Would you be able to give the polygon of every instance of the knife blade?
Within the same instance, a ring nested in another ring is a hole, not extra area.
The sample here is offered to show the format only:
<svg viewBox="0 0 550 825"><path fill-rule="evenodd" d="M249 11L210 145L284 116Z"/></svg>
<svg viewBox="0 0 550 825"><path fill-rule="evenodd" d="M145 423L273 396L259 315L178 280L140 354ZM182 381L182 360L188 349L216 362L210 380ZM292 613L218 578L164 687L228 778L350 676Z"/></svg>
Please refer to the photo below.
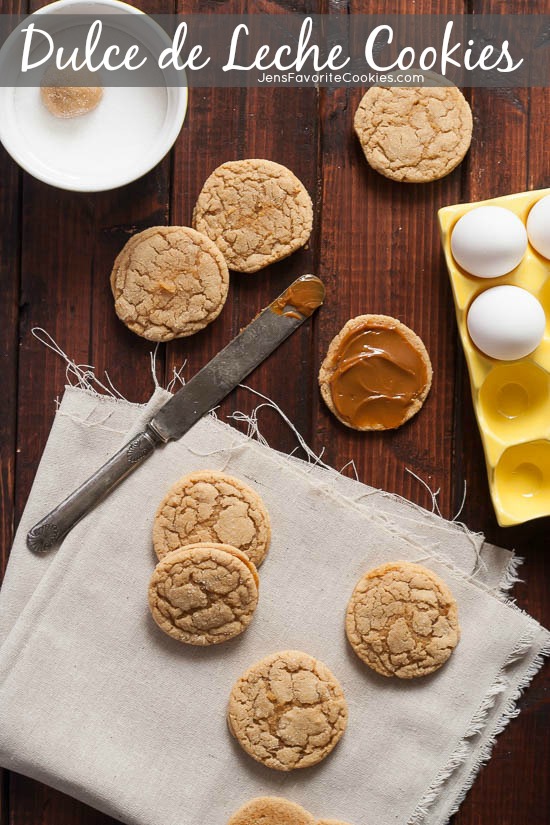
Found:
<svg viewBox="0 0 550 825"><path fill-rule="evenodd" d="M310 316L323 303L325 292L322 281L314 275L304 275L296 280L266 308L167 402L148 423L145 428L127 443L107 462L27 533L27 547L34 552L43 553L57 545L69 531L125 478L151 455L157 447L180 438L204 415L216 406Z"/></svg>

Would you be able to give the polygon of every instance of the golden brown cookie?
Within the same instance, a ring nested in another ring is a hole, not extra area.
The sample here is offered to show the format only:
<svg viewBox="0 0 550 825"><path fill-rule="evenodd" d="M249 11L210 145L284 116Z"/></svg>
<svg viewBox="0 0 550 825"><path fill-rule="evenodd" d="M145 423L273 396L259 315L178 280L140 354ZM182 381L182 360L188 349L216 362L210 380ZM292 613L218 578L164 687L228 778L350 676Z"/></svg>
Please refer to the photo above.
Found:
<svg viewBox="0 0 550 825"><path fill-rule="evenodd" d="M258 797L247 802L235 812L229 821L227 825L315 825L315 818L300 806L286 799L279 797Z"/></svg>
<svg viewBox="0 0 550 825"><path fill-rule="evenodd" d="M322 397L333 414L346 426L363 431L392 429L401 426L420 410L431 388L432 368L429 356L423 342L413 331L396 319L386 315L362 315L348 321L331 343L319 373L319 384Z"/></svg>
<svg viewBox="0 0 550 825"><path fill-rule="evenodd" d="M181 642L201 646L222 643L242 633L251 622L258 600L258 578L256 568L245 555L235 548L224 544L205 543L187 546L167 554L157 565L149 586L149 605L154 620L164 632Z"/></svg>
<svg viewBox="0 0 550 825"><path fill-rule="evenodd" d="M371 570L360 579L349 601L346 618L346 633L355 653L370 667L383 676L409 679L430 674L442 666L458 643L460 633L456 603L446 584L430 570L419 565L398 560Z"/></svg>
<svg viewBox="0 0 550 825"><path fill-rule="evenodd" d="M450 173L463 159L471 143L472 129L472 113L468 103L458 88L451 85L403 88L399 87L371 87L363 97L355 114L354 127L368 162L376 171L393 180L414 183L434 181Z"/></svg>
<svg viewBox="0 0 550 825"><path fill-rule="evenodd" d="M149 340L166 341L196 333L217 318L225 303L229 284L229 275L226 263L218 248L204 235L189 227L171 226L160 226L147 229L131 237L115 260L111 276L111 283L117 316L134 332Z"/></svg>
<svg viewBox="0 0 550 825"><path fill-rule="evenodd" d="M313 217L311 198L300 180L287 168L274 162L258 158L227 162L215 169L204 184L193 213L193 226L210 237L222 252L230 269L240 272L253 273L274 262L283 259L304 245L311 234Z"/></svg>
<svg viewBox="0 0 550 825"><path fill-rule="evenodd" d="M59 118L71 118L84 115L94 110L99 104L103 96L103 90L100 86L84 85L97 78L88 69L76 71L70 68L59 70L52 66L46 70L42 79L40 91L42 102L53 115ZM74 85L77 81L80 85Z"/></svg>
<svg viewBox="0 0 550 825"><path fill-rule="evenodd" d="M193 472L182 478L172 486L158 508L153 527L153 542L155 551L159 559L167 553L185 545L206 542L219 542L231 545L242 551L257 567L261 564L268 550L271 534L269 516L259 495L238 479L216 471Z"/></svg>
<svg viewBox="0 0 550 825"><path fill-rule="evenodd" d="M235 684L231 692L228 708L228 722L230 730L246 752L256 760L271 768L282 771L312 766L324 759L333 749L346 729L348 712L343 692L339 683L326 666L306 653L290 650L270 655L250 667Z"/></svg>

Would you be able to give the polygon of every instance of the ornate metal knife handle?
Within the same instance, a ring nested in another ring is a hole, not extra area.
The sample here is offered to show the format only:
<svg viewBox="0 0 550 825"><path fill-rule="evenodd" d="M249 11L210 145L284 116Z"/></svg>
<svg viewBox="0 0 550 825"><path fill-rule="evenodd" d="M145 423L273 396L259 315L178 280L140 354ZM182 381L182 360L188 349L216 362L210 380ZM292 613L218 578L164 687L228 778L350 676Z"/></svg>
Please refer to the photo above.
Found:
<svg viewBox="0 0 550 825"><path fill-rule="evenodd" d="M59 543L78 521L84 517L93 507L123 479L151 455L157 445L163 442L156 430L149 426L121 448L114 456L59 505L31 529L27 535L27 547L35 553L44 553Z"/></svg>

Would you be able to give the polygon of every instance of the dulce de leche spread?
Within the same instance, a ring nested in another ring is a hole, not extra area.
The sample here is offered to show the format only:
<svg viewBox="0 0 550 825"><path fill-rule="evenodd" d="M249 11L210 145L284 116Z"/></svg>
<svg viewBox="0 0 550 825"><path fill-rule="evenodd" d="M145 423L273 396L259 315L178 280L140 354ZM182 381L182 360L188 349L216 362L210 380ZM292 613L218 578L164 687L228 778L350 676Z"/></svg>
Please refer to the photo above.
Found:
<svg viewBox="0 0 550 825"><path fill-rule="evenodd" d="M325 289L321 280L314 275L308 274L301 277L288 287L286 291L271 304L271 309L275 314L295 318L308 317L323 303L325 295Z"/></svg>
<svg viewBox="0 0 550 825"><path fill-rule="evenodd" d="M419 410L431 385L431 365L423 343L414 333L398 321L387 316L364 316L349 323L335 341L336 349L331 358L329 383L332 403L337 416L351 427L363 430L388 429L398 427Z"/></svg>

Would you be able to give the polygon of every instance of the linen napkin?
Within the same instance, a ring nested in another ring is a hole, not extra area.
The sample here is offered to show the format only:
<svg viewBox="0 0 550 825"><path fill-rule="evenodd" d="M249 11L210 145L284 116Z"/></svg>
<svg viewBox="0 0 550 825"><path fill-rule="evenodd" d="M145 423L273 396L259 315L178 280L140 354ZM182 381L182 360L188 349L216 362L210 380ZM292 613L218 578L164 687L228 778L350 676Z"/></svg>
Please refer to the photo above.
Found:
<svg viewBox="0 0 550 825"><path fill-rule="evenodd" d="M0 599L0 764L62 790L131 825L224 824L239 805L256 794L283 794L319 816L334 817L359 825L444 823L463 796L498 732L516 712L515 700L550 651L550 634L502 597L501 586L510 577L510 556L462 530L322 468L300 463L248 438L209 415L182 439L158 451L70 534L56 553L36 558L25 547L25 532L147 420L167 396L158 390L145 408L68 388L61 404L16 538ZM273 535L272 546L260 573L260 604L249 630L234 642L209 649L189 649L162 635L149 616L145 592L155 563L150 530L157 503L171 484L184 473L203 468L220 469L242 478L260 493L271 515ZM233 741L225 725L225 707L232 684L246 667L269 652L298 647L325 661L342 683L350 709L349 726L339 746L320 766L285 775L252 762ZM443 577L458 600L462 638L450 661L433 676L409 683L387 680L369 671L346 646L343 623L345 608L356 581L370 567L394 559L420 561Z"/></svg>

